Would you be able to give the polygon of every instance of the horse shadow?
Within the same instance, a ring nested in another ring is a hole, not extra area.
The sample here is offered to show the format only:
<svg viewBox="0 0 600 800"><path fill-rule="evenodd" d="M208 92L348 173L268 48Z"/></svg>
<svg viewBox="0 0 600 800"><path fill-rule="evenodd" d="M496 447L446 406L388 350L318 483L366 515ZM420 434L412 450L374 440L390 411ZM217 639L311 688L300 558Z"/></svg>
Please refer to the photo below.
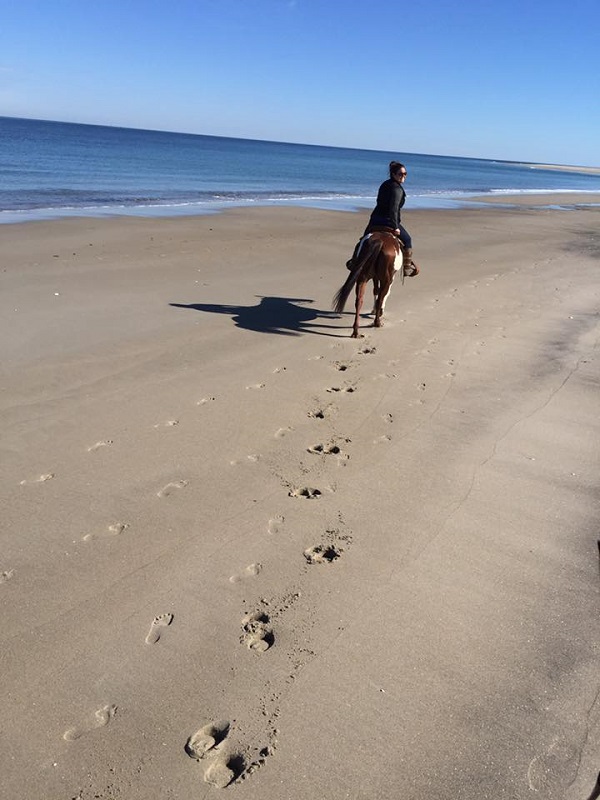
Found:
<svg viewBox="0 0 600 800"><path fill-rule="evenodd" d="M294 336L309 333L327 336L344 335L324 332L318 329L336 328L337 326L317 321L339 319L339 315L332 312L307 307L298 304L311 304L315 301L310 299L263 296L258 296L259 304L251 306L240 306L224 304L213 304L195 303L191 304L169 303L171 307L189 309L207 313L229 315L237 327L261 333Z"/></svg>

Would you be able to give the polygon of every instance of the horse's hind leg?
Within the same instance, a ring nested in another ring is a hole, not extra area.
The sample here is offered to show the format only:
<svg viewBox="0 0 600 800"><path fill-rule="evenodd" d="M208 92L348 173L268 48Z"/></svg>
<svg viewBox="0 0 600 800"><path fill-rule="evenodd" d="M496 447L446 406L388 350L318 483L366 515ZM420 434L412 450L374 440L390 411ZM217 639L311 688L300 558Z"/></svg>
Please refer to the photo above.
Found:
<svg viewBox="0 0 600 800"><path fill-rule="evenodd" d="M391 287L392 280L380 282L380 290L377 297L375 305L375 316L374 327L382 327L383 325L382 319L386 300L389 294Z"/></svg>
<svg viewBox="0 0 600 800"><path fill-rule="evenodd" d="M359 317L363 302L366 285L365 281L356 284L355 316L351 338L359 338Z"/></svg>
<svg viewBox="0 0 600 800"><path fill-rule="evenodd" d="M376 305L379 292L379 280L374 276L373 283L373 307L371 313L374 315L376 312Z"/></svg>

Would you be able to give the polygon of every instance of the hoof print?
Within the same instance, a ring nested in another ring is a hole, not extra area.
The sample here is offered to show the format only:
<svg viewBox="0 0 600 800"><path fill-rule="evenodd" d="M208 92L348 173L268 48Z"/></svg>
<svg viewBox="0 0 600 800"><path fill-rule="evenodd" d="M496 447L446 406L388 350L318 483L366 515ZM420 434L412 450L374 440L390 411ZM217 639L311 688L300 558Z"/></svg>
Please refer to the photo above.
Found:
<svg viewBox="0 0 600 800"><path fill-rule="evenodd" d="M255 612L246 615L242 621L243 634L240 641L250 649L260 653L264 652L270 648L274 643L274 636L270 624L270 618L265 612Z"/></svg>
<svg viewBox="0 0 600 800"><path fill-rule="evenodd" d="M293 497L301 497L307 499L316 499L320 498L322 494L320 490L318 489L307 487L291 490L288 492L288 496Z"/></svg>
<svg viewBox="0 0 600 800"><path fill-rule="evenodd" d="M352 386L346 386L344 387L329 387L326 391L330 393L352 393L357 390Z"/></svg>
<svg viewBox="0 0 600 800"><path fill-rule="evenodd" d="M304 556L308 564L330 563L340 557L341 551L332 545L322 545L324 544L311 547L304 551Z"/></svg>
<svg viewBox="0 0 600 800"><path fill-rule="evenodd" d="M189 738L185 746L185 752L193 759L198 760L202 759L206 753L218 745L225 739L228 734L230 727L229 721L221 720L223 721L211 722L204 726Z"/></svg>
<svg viewBox="0 0 600 800"><path fill-rule="evenodd" d="M226 759L219 759L212 763L207 769L204 775L204 781L218 788L225 788L233 781L243 773L244 767L244 763L241 756L232 756Z"/></svg>
<svg viewBox="0 0 600 800"><path fill-rule="evenodd" d="M318 444L307 448L308 452L315 454L326 455L341 455L342 452L339 446L331 444L327 445L323 444Z"/></svg>

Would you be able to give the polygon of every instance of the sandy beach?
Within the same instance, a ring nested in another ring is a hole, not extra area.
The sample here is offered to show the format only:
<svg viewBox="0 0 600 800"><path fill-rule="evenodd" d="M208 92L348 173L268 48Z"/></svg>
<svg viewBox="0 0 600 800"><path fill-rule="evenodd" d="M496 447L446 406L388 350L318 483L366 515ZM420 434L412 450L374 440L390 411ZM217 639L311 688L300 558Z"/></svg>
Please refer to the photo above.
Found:
<svg viewBox="0 0 600 800"><path fill-rule="evenodd" d="M556 210L530 205L403 213L423 273L393 286L380 331L364 316L361 339L349 339L352 307L339 317L328 310L367 215L287 208L238 210L212 216L174 219L77 219L1 226L1 542L0 565L2 712L0 770L6 800L182 800L232 795L245 800L526 800L589 800L600 766L598 543L600 209Z"/></svg>

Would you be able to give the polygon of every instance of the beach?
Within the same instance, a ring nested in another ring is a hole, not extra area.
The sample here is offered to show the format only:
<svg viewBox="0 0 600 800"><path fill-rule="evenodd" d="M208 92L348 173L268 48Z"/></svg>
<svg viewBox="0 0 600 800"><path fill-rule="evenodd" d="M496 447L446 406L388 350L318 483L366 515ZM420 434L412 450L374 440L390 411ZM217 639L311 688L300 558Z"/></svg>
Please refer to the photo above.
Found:
<svg viewBox="0 0 600 800"><path fill-rule="evenodd" d="M598 487L600 357L598 208L552 209L552 195L516 206L406 211L402 218L413 237L420 276L393 283L382 330L361 319L362 338L351 340L352 301L342 316L331 313L331 298L346 278L345 263L369 215L295 208L233 209L221 214L165 219L68 219L1 226L2 531L0 565L2 710L0 761L3 791L10 800L178 800L222 796L267 800L409 800L588 800L599 770Z"/></svg>

